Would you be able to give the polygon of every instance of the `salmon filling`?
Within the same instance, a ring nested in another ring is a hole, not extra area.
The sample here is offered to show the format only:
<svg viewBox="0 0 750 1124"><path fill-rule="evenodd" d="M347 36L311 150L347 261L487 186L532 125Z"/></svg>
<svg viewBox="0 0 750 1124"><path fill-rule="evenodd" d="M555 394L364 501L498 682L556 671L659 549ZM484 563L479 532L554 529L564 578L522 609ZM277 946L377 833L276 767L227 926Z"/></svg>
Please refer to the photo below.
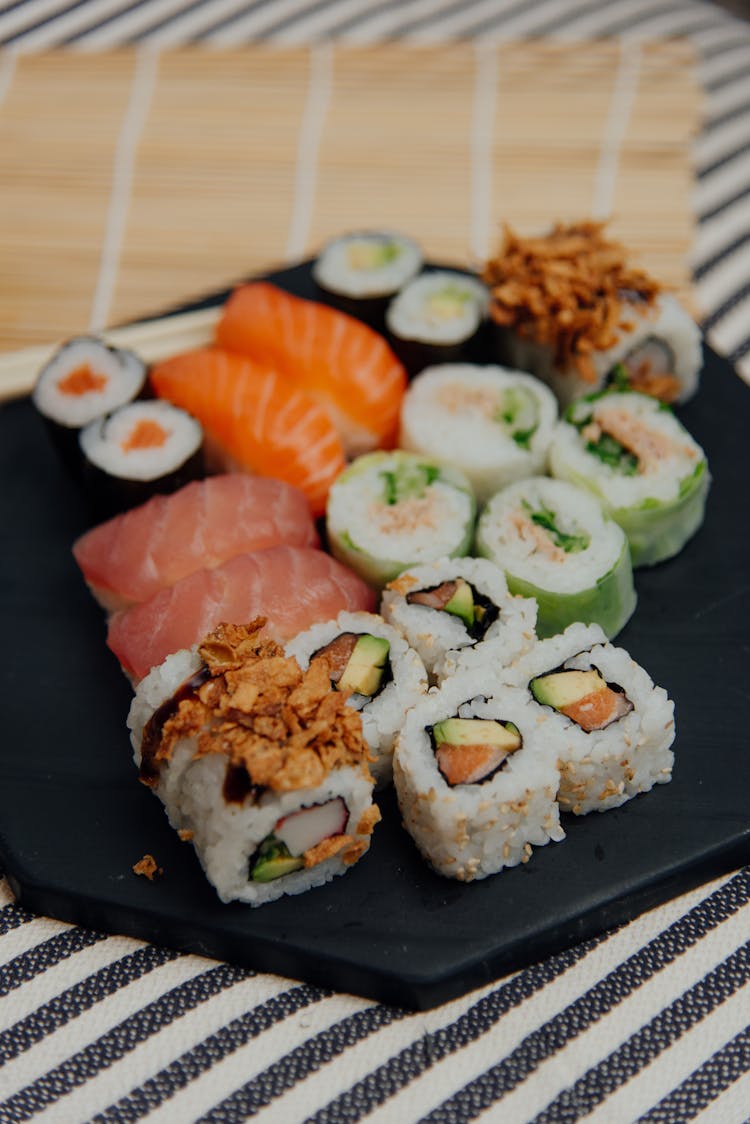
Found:
<svg viewBox="0 0 750 1124"><path fill-rule="evenodd" d="M108 384L108 377L97 373L88 365L84 364L72 370L63 378L57 384L59 391L66 395L79 397L91 392L100 391Z"/></svg>
<svg viewBox="0 0 750 1124"><path fill-rule="evenodd" d="M522 738L516 726L511 722L503 722L494 720L449 718L434 725L430 731L438 767L442 775L450 786L482 783L490 779L504 764L508 757L522 747Z"/></svg>

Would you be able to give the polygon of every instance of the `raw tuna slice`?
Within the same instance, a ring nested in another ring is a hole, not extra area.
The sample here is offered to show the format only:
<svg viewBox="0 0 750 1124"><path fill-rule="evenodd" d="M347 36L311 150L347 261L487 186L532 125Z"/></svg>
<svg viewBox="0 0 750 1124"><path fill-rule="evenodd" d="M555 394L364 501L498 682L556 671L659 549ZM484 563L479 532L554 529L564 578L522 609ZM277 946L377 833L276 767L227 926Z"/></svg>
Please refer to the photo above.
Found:
<svg viewBox="0 0 750 1124"><path fill-rule="evenodd" d="M106 610L115 610L145 600L200 568L211 569L240 554L285 543L296 546L317 546L318 539L310 509L302 491L278 480L238 474L215 476L191 484L170 495L158 496L143 505L95 527L77 540L72 551L92 592Z"/></svg>
<svg viewBox="0 0 750 1124"><path fill-rule="evenodd" d="M341 611L374 610L374 593L362 580L323 551L284 545L238 556L212 570L200 569L146 601L112 616L106 641L127 674L137 681L174 651L193 646L221 622L245 624L261 614L267 618L267 634L282 644L315 623L335 617Z"/></svg>

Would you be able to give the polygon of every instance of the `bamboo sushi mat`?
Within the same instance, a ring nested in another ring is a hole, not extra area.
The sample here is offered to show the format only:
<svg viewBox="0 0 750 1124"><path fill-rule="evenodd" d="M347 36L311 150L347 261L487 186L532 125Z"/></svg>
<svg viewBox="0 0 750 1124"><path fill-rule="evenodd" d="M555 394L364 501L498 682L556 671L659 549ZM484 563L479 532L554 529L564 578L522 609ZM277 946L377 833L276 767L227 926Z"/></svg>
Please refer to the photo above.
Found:
<svg viewBox="0 0 750 1124"><path fill-rule="evenodd" d="M496 45L319 47L282 50L255 45L240 51L121 52L26 55L7 63L0 117L1 190L0 239L10 266L0 273L0 351L51 341L152 313L261 270L309 255L329 236L363 226L394 227L417 237L431 259L468 266L482 262L499 241L502 220L526 233L541 232L557 219L612 216L611 229L653 273L693 303L688 259L693 240L691 144L700 125L701 99L692 47L685 42L563 44L544 40Z"/></svg>

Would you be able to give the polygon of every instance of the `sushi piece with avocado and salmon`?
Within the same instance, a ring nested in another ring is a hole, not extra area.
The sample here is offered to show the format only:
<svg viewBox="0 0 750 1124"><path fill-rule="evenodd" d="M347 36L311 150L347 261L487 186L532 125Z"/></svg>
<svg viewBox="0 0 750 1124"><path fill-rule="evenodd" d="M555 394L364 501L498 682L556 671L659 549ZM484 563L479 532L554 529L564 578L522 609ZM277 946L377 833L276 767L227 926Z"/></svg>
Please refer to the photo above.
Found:
<svg viewBox="0 0 750 1124"><path fill-rule="evenodd" d="M433 680L439 682L460 670L511 662L535 642L536 602L531 598L515 596L510 592L502 570L488 559L465 558L445 558L406 569L383 590L380 609L384 619L400 632L421 657Z"/></svg>
<svg viewBox="0 0 750 1124"><path fill-rule="evenodd" d="M362 717L363 734L372 755L370 766L379 788L390 782L392 775L392 758L395 738L402 725L406 711L427 691L427 675L420 657L407 643L400 633L375 614L342 612L333 620L315 625L289 642L285 647L286 654L294 657L304 670L315 662L325 663L333 689L346 693L348 704L356 709Z"/></svg>
<svg viewBox="0 0 750 1124"><path fill-rule="evenodd" d="M536 712L534 705L517 687L500 687L471 670L446 681L408 712L394 755L394 781L403 823L422 855L439 874L463 881L479 879L529 860L535 848L564 838L556 797L559 784L557 758L565 743L552 721Z"/></svg>
<svg viewBox="0 0 750 1124"><path fill-rule="evenodd" d="M637 795L671 780L674 757L671 747L675 737L674 704L662 687L655 685L646 671L623 649L611 645L599 627L573 623L563 634L539 642L510 669L503 671L501 679L524 691L540 720L548 720L548 727L563 735L565 745L559 755L560 783L558 798L561 809L578 815L615 808Z"/></svg>
<svg viewBox="0 0 750 1124"><path fill-rule="evenodd" d="M264 637L262 617L244 626L221 625L193 648L173 653L139 684L127 719L140 778L161 800L173 828L193 846L206 875L223 902L239 900L255 907L288 894L299 894L344 873L366 853L380 812L372 800L373 784L360 716L330 684L325 667L316 663L305 671L276 644Z"/></svg>

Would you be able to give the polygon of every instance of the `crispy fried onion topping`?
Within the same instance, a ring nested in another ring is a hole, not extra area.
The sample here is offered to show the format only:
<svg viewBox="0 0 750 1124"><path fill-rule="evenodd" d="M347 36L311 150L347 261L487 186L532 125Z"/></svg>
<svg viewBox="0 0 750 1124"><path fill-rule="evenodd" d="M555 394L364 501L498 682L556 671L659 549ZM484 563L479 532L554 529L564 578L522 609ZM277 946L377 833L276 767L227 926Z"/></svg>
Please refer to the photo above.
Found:
<svg viewBox="0 0 750 1124"><path fill-rule="evenodd" d="M252 785L281 792L320 785L333 769L351 764L368 772L369 751L363 738L360 713L346 705L346 695L332 690L326 665L317 660L303 673L295 659L286 657L281 646L259 635L266 621L260 616L245 626L221 624L199 645L199 652L211 675L194 693L183 699L163 725L157 757L160 762L169 758L179 738L194 737L197 741L196 755L225 754L230 766L244 767Z"/></svg>
<svg viewBox="0 0 750 1124"><path fill-rule="evenodd" d="M522 238L505 225L503 243L499 255L485 264L483 279L491 290L491 317L500 325L512 328L520 335L553 348L556 368L564 371L572 365L584 380L596 383L596 374L591 358L591 351L607 350L617 342L620 332L628 328L628 308L636 304L646 308L653 305L661 287L648 274L627 264L627 253L622 245L604 237L604 223L588 221L570 225L557 224L546 237Z"/></svg>

